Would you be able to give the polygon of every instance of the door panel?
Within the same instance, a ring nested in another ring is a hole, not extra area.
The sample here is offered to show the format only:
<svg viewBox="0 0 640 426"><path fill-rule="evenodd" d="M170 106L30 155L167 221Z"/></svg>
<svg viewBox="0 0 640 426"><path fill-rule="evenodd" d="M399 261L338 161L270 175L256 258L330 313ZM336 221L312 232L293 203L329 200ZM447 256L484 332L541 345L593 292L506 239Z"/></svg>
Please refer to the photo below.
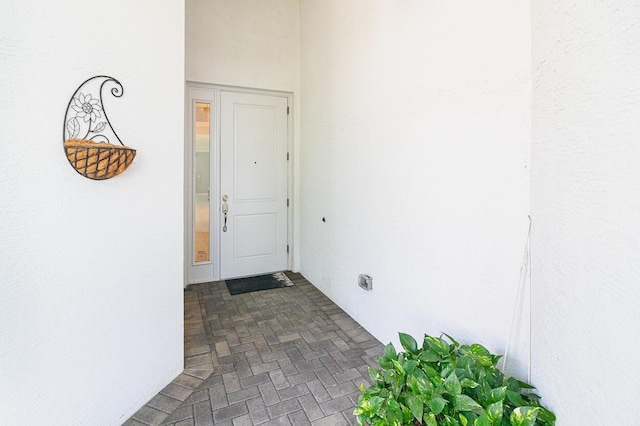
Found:
<svg viewBox="0 0 640 426"><path fill-rule="evenodd" d="M220 195L227 195L227 204L226 232L223 227L220 240L221 279L267 273L286 269L288 264L287 243L287 99L283 97L221 91L220 151L221 165ZM225 204L224 197L220 202Z"/></svg>
<svg viewBox="0 0 640 426"><path fill-rule="evenodd" d="M276 172L277 130L277 109L273 107L257 107L253 105L235 104L235 143L234 174L235 190L234 199L238 202L248 202L261 200L266 201L275 201L277 193L275 185L278 177Z"/></svg>
<svg viewBox="0 0 640 426"><path fill-rule="evenodd" d="M265 256L272 256L277 254L277 215L270 213L266 214L240 215L235 215L234 220L235 229L234 254L234 258L238 259Z"/></svg>

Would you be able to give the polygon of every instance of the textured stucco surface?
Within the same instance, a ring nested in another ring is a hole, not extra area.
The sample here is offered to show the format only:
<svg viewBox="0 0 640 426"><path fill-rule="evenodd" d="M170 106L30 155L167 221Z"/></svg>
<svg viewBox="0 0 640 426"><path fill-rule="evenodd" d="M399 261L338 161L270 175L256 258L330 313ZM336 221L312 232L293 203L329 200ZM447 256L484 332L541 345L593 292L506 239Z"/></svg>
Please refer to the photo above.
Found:
<svg viewBox="0 0 640 426"><path fill-rule="evenodd" d="M28 2L8 0L0 3L0 159L0 288L0 425L115 425L120 424L182 370L182 235L182 157L184 86L184 2L178 1ZM69 166L62 149L62 124L68 100L82 81L98 73L116 76L124 85L124 97L104 99L109 117L124 143L138 149L138 155L128 170L113 179L100 182L83 178Z"/></svg>
<svg viewBox="0 0 640 426"><path fill-rule="evenodd" d="M396 340L398 330L414 334L447 332L465 341L483 341L493 350L501 353L506 345L526 237L529 194L527 166L530 136L530 5L510 1L464 2L312 1L301 2L302 187L302 273L381 341ZM365 292L357 286L357 276L363 272L373 276L373 291Z"/></svg>
<svg viewBox="0 0 640 426"><path fill-rule="evenodd" d="M300 40L299 35L299 0L265 0L257 2L253 0L186 0L186 80L216 84L288 91L293 91L299 79Z"/></svg>
<svg viewBox="0 0 640 426"><path fill-rule="evenodd" d="M296 0L186 0L186 80L195 82L267 90L275 90L293 93L292 117L293 123L293 144L291 156L293 167L290 198L292 202L293 215L292 256L294 270L299 269L300 223L298 211L300 203L299 167L300 125L300 2Z"/></svg>
<svg viewBox="0 0 640 426"><path fill-rule="evenodd" d="M580 1L552 2L532 2L533 64L533 92L531 206L534 223L532 309L533 380L559 417L561 425L620 425L638 423L634 407L640 397L638 359L640 348L640 328L637 321L637 311L640 301L640 133L640 3L629 0L612 2Z"/></svg>

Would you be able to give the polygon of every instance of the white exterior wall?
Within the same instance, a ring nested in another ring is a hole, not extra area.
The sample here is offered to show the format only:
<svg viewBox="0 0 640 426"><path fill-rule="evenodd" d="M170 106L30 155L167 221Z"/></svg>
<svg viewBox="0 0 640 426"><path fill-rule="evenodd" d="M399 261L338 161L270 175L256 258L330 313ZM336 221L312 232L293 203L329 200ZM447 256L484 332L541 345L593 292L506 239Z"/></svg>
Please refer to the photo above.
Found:
<svg viewBox="0 0 640 426"><path fill-rule="evenodd" d="M527 231L529 201L528 158L530 135L531 70L530 5L503 0L481 2L304 0L301 4L302 148L302 273L382 342L396 341L398 330L418 336L446 332L465 341L482 341L494 352L503 352L507 341ZM373 291L367 293L357 286L357 275L365 272L373 277Z"/></svg>
<svg viewBox="0 0 640 426"><path fill-rule="evenodd" d="M299 147L300 111L298 107L300 91L300 5L298 0L186 0L186 81L268 90L273 90L293 93L292 115L293 119L293 181L292 207L294 211L293 260L293 269L297 271L299 263L299 234L300 224L298 211L300 203L299 166Z"/></svg>
<svg viewBox="0 0 640 426"><path fill-rule="evenodd" d="M636 0L611 2L581 1L553 2L533 2L533 117L531 205L534 224L532 294L533 379L545 399L558 415L560 425L620 425L637 423L634 407L640 396L637 361L640 350L640 328L637 323L637 310L640 303L640 151L640 7Z"/></svg>
<svg viewBox="0 0 640 426"><path fill-rule="evenodd" d="M183 370L183 265L183 204L184 2L155 0L94 2L75 0L60 2L5 0L0 7L0 159L0 290L0 424L59 425L119 425ZM84 179L71 168L62 149L62 125L67 103L79 84L98 73L117 77L124 85L124 95L119 100L107 95L105 103L111 122L125 143L137 149L139 154L126 172L105 182Z"/></svg>
<svg viewBox="0 0 640 426"><path fill-rule="evenodd" d="M299 34L299 0L186 0L186 80L206 83L285 91L293 91L298 88L300 47Z"/></svg>

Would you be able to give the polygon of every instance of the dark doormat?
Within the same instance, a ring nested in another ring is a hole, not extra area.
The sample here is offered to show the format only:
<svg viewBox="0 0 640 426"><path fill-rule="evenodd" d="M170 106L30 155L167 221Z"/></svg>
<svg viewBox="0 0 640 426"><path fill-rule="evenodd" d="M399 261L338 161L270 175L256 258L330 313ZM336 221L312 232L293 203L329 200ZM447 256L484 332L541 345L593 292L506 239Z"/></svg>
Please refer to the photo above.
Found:
<svg viewBox="0 0 640 426"><path fill-rule="evenodd" d="M226 284L231 295L234 295L258 291L293 286L293 282L282 272L281 272L271 274L251 277L228 280L225 280Z"/></svg>

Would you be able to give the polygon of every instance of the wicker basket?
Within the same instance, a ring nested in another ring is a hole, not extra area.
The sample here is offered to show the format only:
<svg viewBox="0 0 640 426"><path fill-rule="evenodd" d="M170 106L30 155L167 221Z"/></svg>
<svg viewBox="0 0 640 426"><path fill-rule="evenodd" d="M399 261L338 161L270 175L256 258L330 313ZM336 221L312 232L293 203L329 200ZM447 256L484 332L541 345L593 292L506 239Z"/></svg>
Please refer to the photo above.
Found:
<svg viewBox="0 0 640 426"><path fill-rule="evenodd" d="M71 139L64 142L64 147L67 158L74 169L80 174L88 178L96 180L102 180L111 178L123 172L132 162L136 154L136 150L125 146L106 143L95 142L90 140Z"/></svg>

